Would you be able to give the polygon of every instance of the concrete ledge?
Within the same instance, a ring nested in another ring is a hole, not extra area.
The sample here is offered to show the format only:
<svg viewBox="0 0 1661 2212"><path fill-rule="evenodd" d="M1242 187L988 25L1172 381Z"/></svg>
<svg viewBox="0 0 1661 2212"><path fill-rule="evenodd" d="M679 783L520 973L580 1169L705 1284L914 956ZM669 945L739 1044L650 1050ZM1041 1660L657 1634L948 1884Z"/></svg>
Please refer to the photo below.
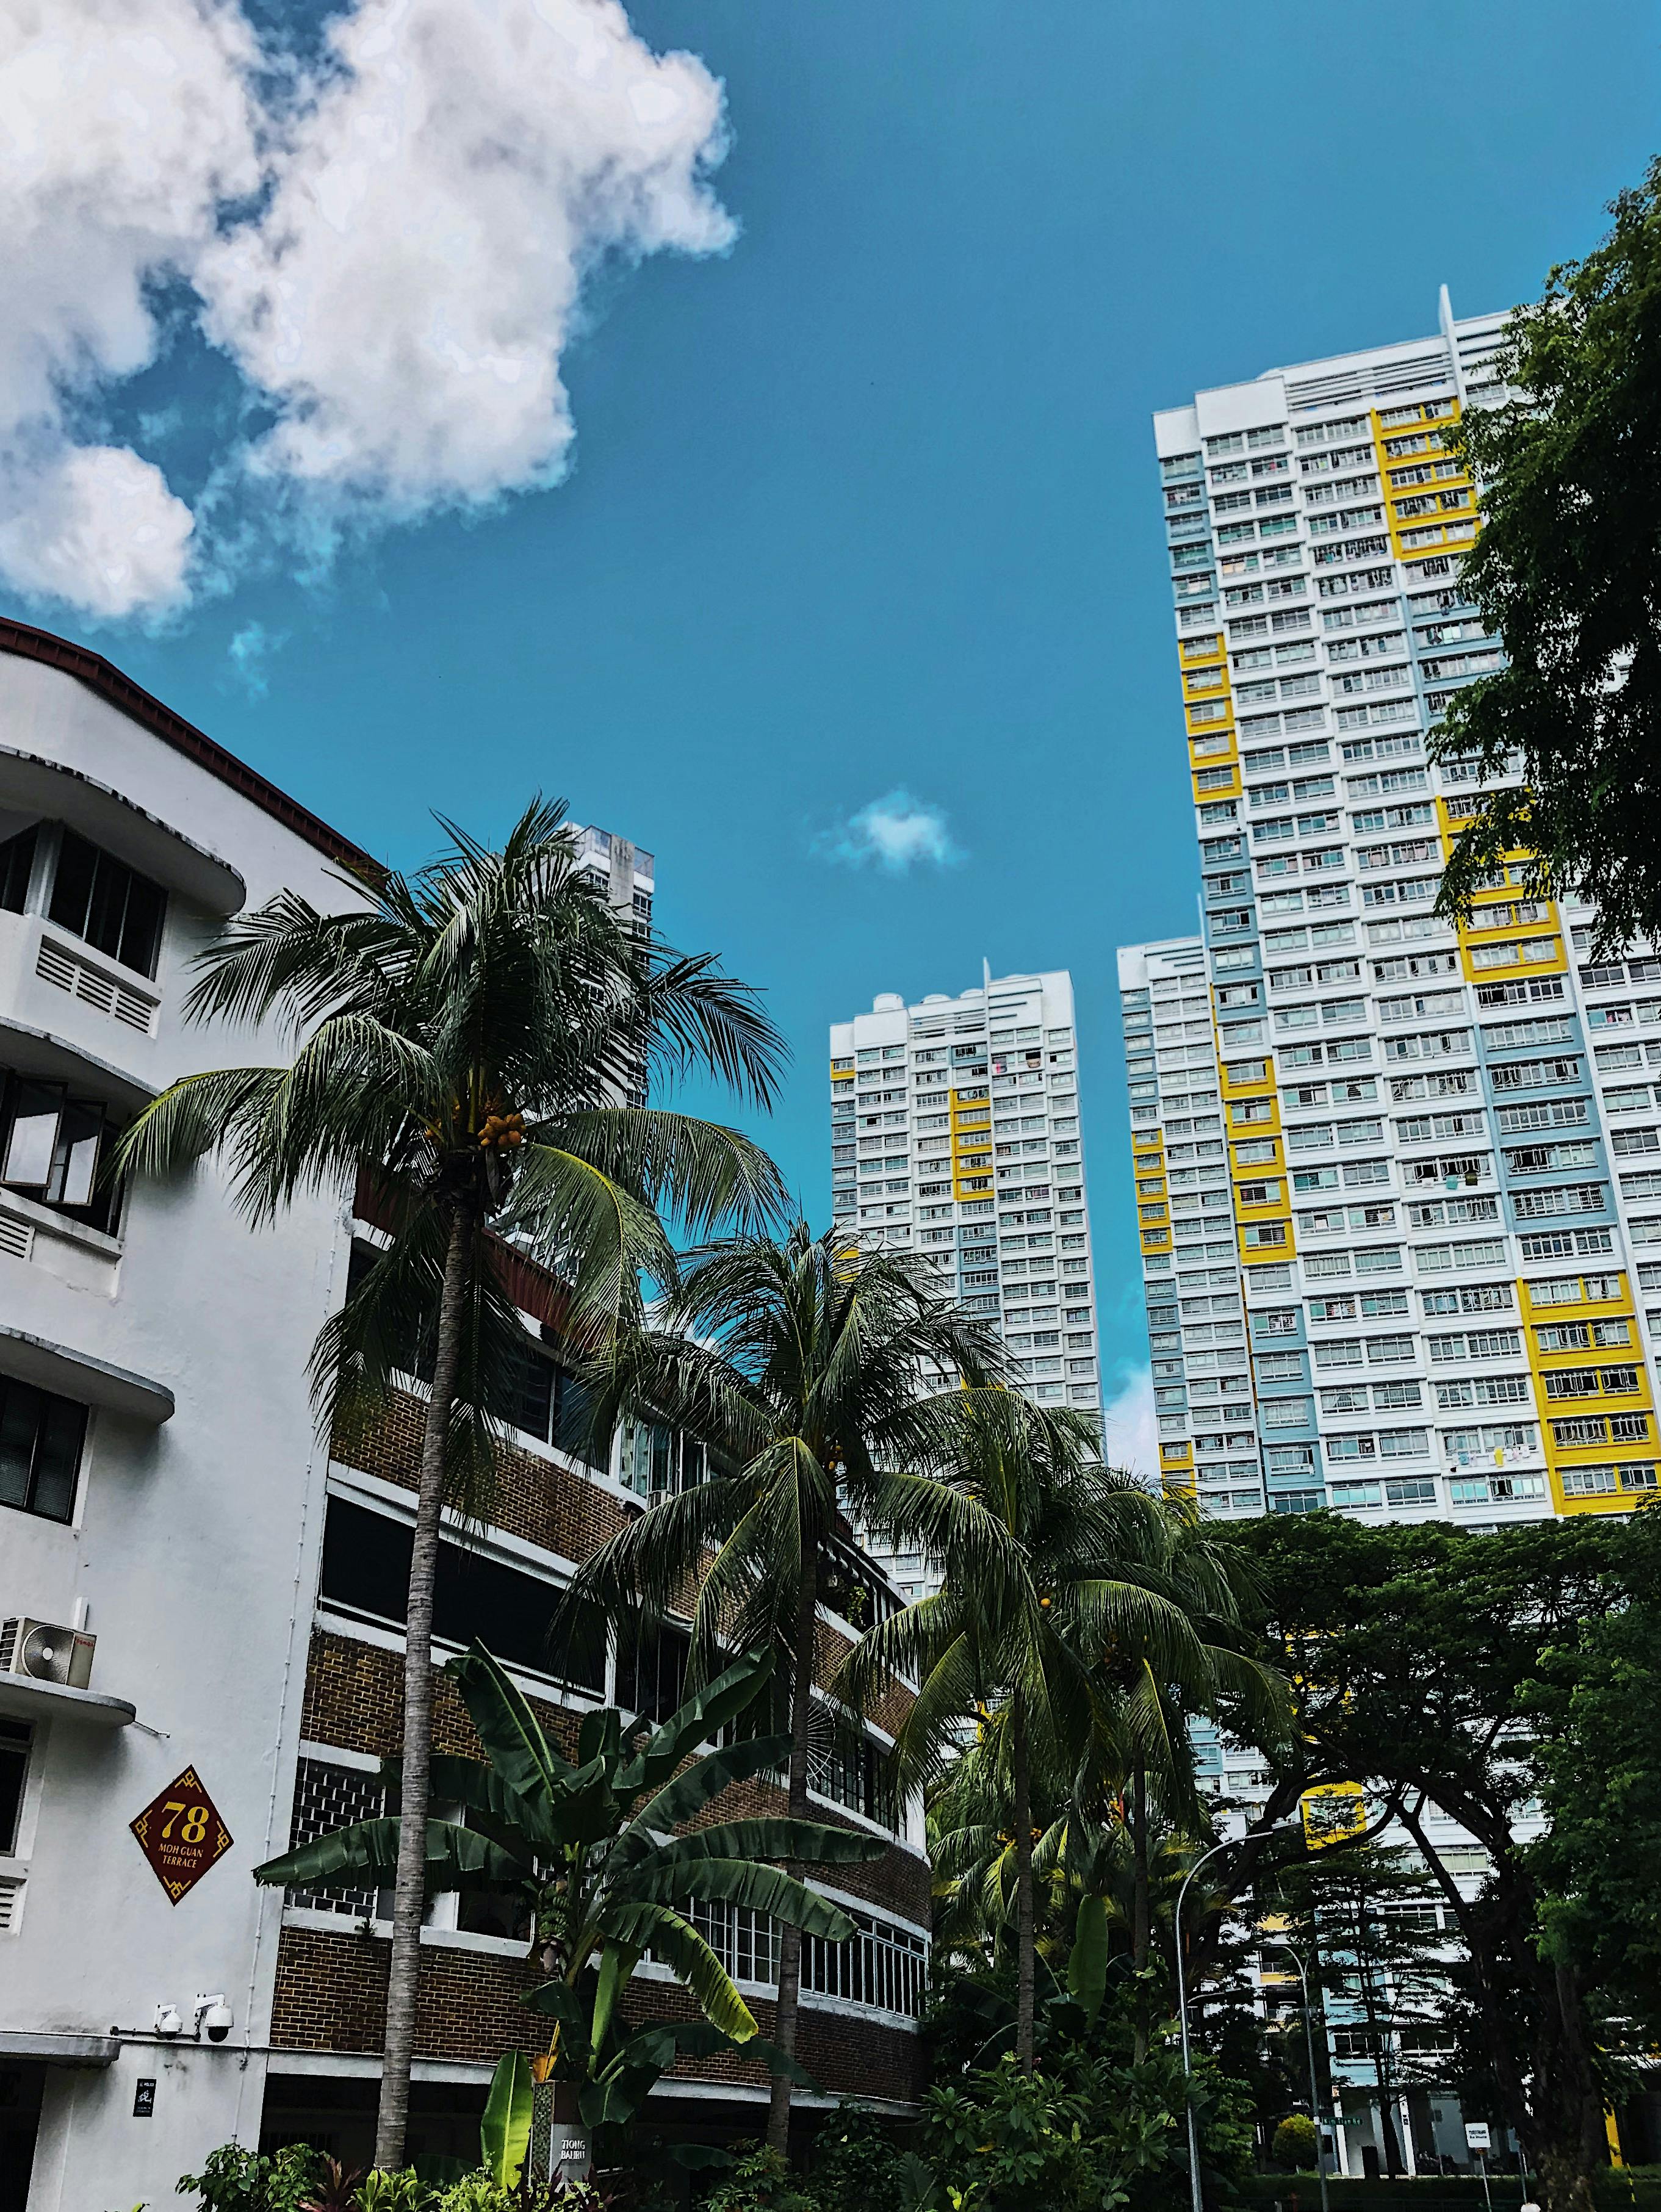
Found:
<svg viewBox="0 0 1661 2212"><path fill-rule="evenodd" d="M0 1713L39 1719L61 1718L101 1728L120 1728L132 1724L137 1719L136 1708L126 1701L104 1694L13 1674L0 1674Z"/></svg>
<svg viewBox="0 0 1661 2212"><path fill-rule="evenodd" d="M120 2051L119 2039L111 2036L0 2030L0 2057L23 2058L73 2067L100 2068L113 2064Z"/></svg>
<svg viewBox="0 0 1661 2212"><path fill-rule="evenodd" d="M0 1370L21 1380L159 1426L171 1418L175 1409L174 1395L168 1387L70 1346L64 1346L13 1327L0 1327Z"/></svg>

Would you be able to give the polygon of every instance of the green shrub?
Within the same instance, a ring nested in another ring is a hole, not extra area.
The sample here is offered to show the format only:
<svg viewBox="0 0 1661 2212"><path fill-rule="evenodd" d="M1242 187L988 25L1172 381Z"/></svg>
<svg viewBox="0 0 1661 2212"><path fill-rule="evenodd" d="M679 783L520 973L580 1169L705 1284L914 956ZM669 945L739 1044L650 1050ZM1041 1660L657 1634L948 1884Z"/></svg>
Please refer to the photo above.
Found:
<svg viewBox="0 0 1661 2212"><path fill-rule="evenodd" d="M903 2199L902 2156L884 2125L875 2116L852 2107L829 2120L814 2143L809 2181L818 2212L891 2212Z"/></svg>
<svg viewBox="0 0 1661 2212"><path fill-rule="evenodd" d="M261 2154L233 2142L223 2145L209 2155L199 2175L182 2175L176 2185L176 2194L196 2193L200 2212L299 2212L321 2183L325 2164L319 2154L303 2143L288 2146L273 2154Z"/></svg>
<svg viewBox="0 0 1661 2212"><path fill-rule="evenodd" d="M1307 2172L1315 2171L1318 2148L1318 2134L1314 2122L1306 2114L1293 2112L1282 2119L1274 2131L1270 2156L1275 2166L1284 2171Z"/></svg>
<svg viewBox="0 0 1661 2212"><path fill-rule="evenodd" d="M736 2164L718 2179L705 2201L704 2212L818 2212L813 2198L797 2189L786 2159L778 2152L765 2146L740 2143L733 2147L739 2154Z"/></svg>

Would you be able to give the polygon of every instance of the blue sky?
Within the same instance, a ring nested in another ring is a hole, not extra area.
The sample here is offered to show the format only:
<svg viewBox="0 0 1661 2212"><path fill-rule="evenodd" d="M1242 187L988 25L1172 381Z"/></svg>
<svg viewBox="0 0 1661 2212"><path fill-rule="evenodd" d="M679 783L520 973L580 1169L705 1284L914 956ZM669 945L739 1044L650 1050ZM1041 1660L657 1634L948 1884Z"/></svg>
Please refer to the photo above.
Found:
<svg viewBox="0 0 1661 2212"><path fill-rule="evenodd" d="M566 481L474 512L354 530L301 581L295 545L244 561L156 629L0 591L0 605L93 641L147 685L366 845L401 863L424 854L435 808L490 835L539 787L656 852L664 928L766 988L799 1060L770 1138L817 1218L828 1212L824 1027L885 991L958 990L994 971L1068 965L1078 987L1104 1352L1109 1373L1141 1361L1112 957L1117 942L1189 928L1196 887L1147 422L1151 410L1269 366L1433 331L1439 282L1468 314L1537 294L1547 265L1592 243L1606 203L1654 150L1658 79L1654 12L1621 0L1548 4L1104 6L1100 0L641 0L630 20L653 49L689 48L724 85L732 148L711 182L738 234L725 252L657 253L591 286L563 355L577 442ZM103 417L184 478L238 408L222 367L185 336L131 387L107 381ZM949 851L895 872L837 859L843 824L896 788L945 817Z"/></svg>

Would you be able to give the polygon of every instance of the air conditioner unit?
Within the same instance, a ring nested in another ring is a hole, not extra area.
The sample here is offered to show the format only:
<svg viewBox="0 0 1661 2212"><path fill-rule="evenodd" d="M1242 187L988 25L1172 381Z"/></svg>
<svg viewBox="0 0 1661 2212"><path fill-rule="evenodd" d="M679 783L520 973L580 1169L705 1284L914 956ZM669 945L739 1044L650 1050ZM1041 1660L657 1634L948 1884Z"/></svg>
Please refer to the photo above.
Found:
<svg viewBox="0 0 1661 2212"><path fill-rule="evenodd" d="M88 1686L96 1639L94 1635L63 1626L20 1616L0 1620L0 1672L80 1689Z"/></svg>

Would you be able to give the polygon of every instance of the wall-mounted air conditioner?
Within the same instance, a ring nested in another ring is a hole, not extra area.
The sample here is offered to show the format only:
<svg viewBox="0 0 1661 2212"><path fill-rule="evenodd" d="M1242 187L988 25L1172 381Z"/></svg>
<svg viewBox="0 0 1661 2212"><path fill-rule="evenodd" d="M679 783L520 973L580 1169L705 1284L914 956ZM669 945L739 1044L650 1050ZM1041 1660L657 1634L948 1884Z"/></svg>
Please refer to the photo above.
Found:
<svg viewBox="0 0 1661 2212"><path fill-rule="evenodd" d="M0 1672L83 1690L88 1686L96 1638L92 1633L22 1616L0 1619Z"/></svg>

